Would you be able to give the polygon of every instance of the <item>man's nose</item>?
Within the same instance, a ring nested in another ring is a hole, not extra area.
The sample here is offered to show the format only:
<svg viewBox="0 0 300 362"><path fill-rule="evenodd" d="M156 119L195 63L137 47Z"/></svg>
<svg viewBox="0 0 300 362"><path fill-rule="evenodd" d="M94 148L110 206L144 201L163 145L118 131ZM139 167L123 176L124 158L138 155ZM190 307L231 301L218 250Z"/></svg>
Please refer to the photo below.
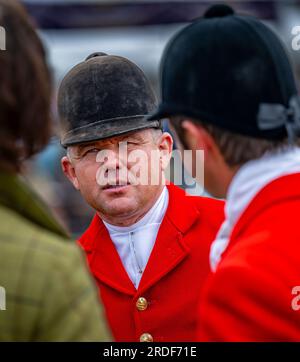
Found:
<svg viewBox="0 0 300 362"><path fill-rule="evenodd" d="M106 158L105 157L104 166L108 169L106 170L115 169L119 169L120 165L120 163L119 156L117 151L110 151Z"/></svg>
<svg viewBox="0 0 300 362"><path fill-rule="evenodd" d="M122 147L113 147L115 148L111 149L104 150L100 156L99 154L98 161L108 170L106 171L113 170L117 170L122 168L127 167L127 154Z"/></svg>

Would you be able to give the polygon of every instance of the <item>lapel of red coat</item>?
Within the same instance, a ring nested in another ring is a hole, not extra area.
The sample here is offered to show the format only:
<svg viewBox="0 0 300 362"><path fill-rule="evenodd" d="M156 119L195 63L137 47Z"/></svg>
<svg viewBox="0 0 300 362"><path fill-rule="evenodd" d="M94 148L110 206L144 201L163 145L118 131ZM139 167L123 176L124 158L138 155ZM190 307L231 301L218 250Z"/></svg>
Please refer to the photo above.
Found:
<svg viewBox="0 0 300 362"><path fill-rule="evenodd" d="M158 233L156 241L140 283L138 291L140 293L149 288L177 266L189 254L189 249L184 240L184 235L198 218L199 212L191 201L192 196L186 196L184 191L172 184L168 185L169 197L169 204L164 218ZM135 295L137 291L131 281L123 265L116 249L110 238L108 231L99 217L96 214L90 226L80 239L79 243L87 253L90 268L94 276L102 282L123 293L131 295Z"/></svg>
<svg viewBox="0 0 300 362"><path fill-rule="evenodd" d="M157 238L139 286L139 292L142 293L147 289L157 282L167 274L174 269L186 258L190 251L189 248L184 241L184 234L188 231L198 218L199 212L191 201L192 196L187 196L183 190L171 184L168 185L169 197L169 205L158 233Z"/></svg>
<svg viewBox="0 0 300 362"><path fill-rule="evenodd" d="M125 294L134 295L136 291L124 267L117 251L113 243L105 226L99 216L96 214L93 219L91 224L87 230L82 236L79 241L79 243L83 248L87 254L88 261L90 269L95 278L115 289Z"/></svg>

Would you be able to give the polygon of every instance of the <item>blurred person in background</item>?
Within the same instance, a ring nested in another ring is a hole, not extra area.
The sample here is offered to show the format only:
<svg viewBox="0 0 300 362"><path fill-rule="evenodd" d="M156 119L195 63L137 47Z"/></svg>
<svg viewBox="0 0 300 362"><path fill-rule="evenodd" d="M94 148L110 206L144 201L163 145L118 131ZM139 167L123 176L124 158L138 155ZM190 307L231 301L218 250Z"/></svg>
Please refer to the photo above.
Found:
<svg viewBox="0 0 300 362"><path fill-rule="evenodd" d="M197 309L200 292L209 272L208 255L211 243L223 220L223 202L203 197L187 196L183 190L172 184L166 185L164 172L170 160L173 142L170 134L161 132L161 120L146 121L146 117L156 106L156 97L146 77L136 65L123 57L94 53L70 70L61 83L58 95L58 108L61 125L61 143L67 150L67 156L62 158L62 167L64 172L89 205L95 209L96 214L89 227L78 242L86 252L91 271L96 279L114 337L118 341L162 342L167 341L195 341ZM143 160L146 170L140 170L146 174L146 183L132 182L131 176L137 161L129 161L131 152L137 152L147 157ZM152 151L159 155L158 163L152 163ZM125 153L120 153L122 143L128 147ZM100 183L99 172L108 177ZM104 152L108 155L102 159L99 155ZM150 183L155 174L157 182Z"/></svg>
<svg viewBox="0 0 300 362"><path fill-rule="evenodd" d="M0 0L0 23L6 34L6 50L0 51L0 221L0 283L2 294L0 316L0 341L100 341L107 340L109 336L102 314L94 284L89 276L80 251L68 241L64 231L48 212L46 207L29 188L19 175L22 171L24 161L41 150L47 143L51 133L50 105L51 93L51 79L47 66L43 47L22 5L13 0Z"/></svg>
<svg viewBox="0 0 300 362"><path fill-rule="evenodd" d="M213 196L226 198L225 220L211 248L210 263L213 272L205 285L200 304L198 339L206 341L300 341L299 287L300 281L300 231L299 226L300 204L300 152L298 139L300 132L300 102L290 64L284 49L276 35L266 26L254 17L236 15L231 7L219 5L208 9L203 18L184 29L167 46L162 63L162 104L149 120L168 116L178 136L180 148L203 149L205 154L205 187Z"/></svg>

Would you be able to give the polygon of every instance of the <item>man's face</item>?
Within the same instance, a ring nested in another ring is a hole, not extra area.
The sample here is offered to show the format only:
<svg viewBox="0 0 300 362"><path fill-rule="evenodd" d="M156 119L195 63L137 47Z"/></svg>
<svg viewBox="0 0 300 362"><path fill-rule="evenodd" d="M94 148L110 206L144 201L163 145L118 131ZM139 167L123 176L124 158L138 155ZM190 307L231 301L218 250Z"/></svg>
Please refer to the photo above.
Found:
<svg viewBox="0 0 300 362"><path fill-rule="evenodd" d="M90 206L97 210L100 216L106 221L117 225L124 220L139 218L150 209L160 194L164 183L163 172L168 163L172 147L172 140L170 135L166 133L162 134L159 130L147 129L89 143L82 144L70 147L68 151L68 156L62 159L62 166L65 173L74 185L81 193ZM151 158L155 153L157 162L153 162ZM155 184L151 184L151 178L156 180Z"/></svg>

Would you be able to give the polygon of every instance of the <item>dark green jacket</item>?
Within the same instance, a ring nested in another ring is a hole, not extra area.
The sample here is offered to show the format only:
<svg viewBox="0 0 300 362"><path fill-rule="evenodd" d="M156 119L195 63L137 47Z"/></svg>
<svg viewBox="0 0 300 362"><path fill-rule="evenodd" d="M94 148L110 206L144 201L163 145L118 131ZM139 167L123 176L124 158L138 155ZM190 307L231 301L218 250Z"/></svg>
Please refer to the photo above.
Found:
<svg viewBox="0 0 300 362"><path fill-rule="evenodd" d="M43 204L18 177L0 173L0 288L0 328L0 341L104 341L110 338L98 299L97 292L89 275L81 252L74 244L67 241L67 237L60 225L52 218Z"/></svg>

